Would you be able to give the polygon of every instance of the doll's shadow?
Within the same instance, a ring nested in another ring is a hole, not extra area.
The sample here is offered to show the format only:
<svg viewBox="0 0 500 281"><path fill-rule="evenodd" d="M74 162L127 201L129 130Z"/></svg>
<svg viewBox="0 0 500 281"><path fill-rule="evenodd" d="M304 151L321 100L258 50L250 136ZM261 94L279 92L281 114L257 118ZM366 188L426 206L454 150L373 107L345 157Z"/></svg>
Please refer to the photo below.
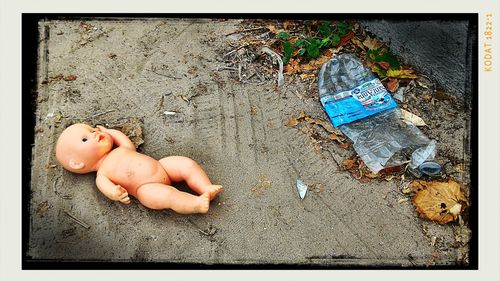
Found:
<svg viewBox="0 0 500 281"><path fill-rule="evenodd" d="M177 190L188 193L193 195L198 196L197 192L196 194L192 189L191 190L185 181L181 181L183 182L172 182L171 185L172 186L176 188Z"/></svg>

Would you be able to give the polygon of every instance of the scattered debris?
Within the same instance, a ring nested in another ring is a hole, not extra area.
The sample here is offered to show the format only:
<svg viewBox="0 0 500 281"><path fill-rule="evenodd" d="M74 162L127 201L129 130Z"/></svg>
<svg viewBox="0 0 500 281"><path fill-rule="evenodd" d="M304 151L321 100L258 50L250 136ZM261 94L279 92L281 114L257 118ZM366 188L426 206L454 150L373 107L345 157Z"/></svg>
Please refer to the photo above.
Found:
<svg viewBox="0 0 500 281"><path fill-rule="evenodd" d="M417 84L421 87L427 89L429 89L429 87L421 82L417 80Z"/></svg>
<svg viewBox="0 0 500 281"><path fill-rule="evenodd" d="M440 224L444 224L455 220L464 209L468 206L468 202L461 190L461 185L451 179L447 182L428 181L416 180L411 183L409 187L416 193L413 198L413 202L420 217L432 220Z"/></svg>
<svg viewBox="0 0 500 281"><path fill-rule="evenodd" d="M69 212L70 211L64 210L65 214L67 215L77 223L83 227L87 229L91 228L90 227L90 226L81 220L79 219L74 215Z"/></svg>
<svg viewBox="0 0 500 281"><path fill-rule="evenodd" d="M366 183L370 181L371 179L375 179L379 177L380 176L376 174L372 172L371 172L361 159L357 156L348 159L344 159L342 162L343 169L348 171L354 178L358 180L362 183Z"/></svg>
<svg viewBox="0 0 500 281"><path fill-rule="evenodd" d="M271 188L271 181L269 181L266 175L264 175L260 177L259 182L250 190L260 195L263 191L264 190Z"/></svg>
<svg viewBox="0 0 500 281"><path fill-rule="evenodd" d="M201 233L206 236L210 237L214 236L217 231L217 228L210 224L206 230L203 230L199 229L200 233Z"/></svg>
<svg viewBox="0 0 500 281"><path fill-rule="evenodd" d="M343 160L342 163L343 170L348 171L354 178L358 180L362 183L366 183L372 180L376 179L380 181L382 180L389 181L401 179L403 182L404 178L404 171L403 166L398 166L388 167L381 170L376 174L371 171L364 163L359 156L355 156Z"/></svg>
<svg viewBox="0 0 500 281"><path fill-rule="evenodd" d="M49 210L50 206L47 201L43 201L45 202L40 203L37 207L35 211L40 217L44 217L48 210Z"/></svg>
<svg viewBox="0 0 500 281"><path fill-rule="evenodd" d="M42 81L41 84L46 85L51 83L55 81L61 81L59 80L69 81L73 81L77 79L77 76L75 75L69 75L65 76L62 74L59 74L51 76L47 79Z"/></svg>
<svg viewBox="0 0 500 281"><path fill-rule="evenodd" d="M173 115L177 114L177 112L169 111L164 111L163 114L168 116L169 115Z"/></svg>
<svg viewBox="0 0 500 281"><path fill-rule="evenodd" d="M436 243L437 239L437 237L436 236L432 236L431 239L431 243L430 243L432 247L434 247Z"/></svg>
<svg viewBox="0 0 500 281"><path fill-rule="evenodd" d="M298 179L297 178L296 187L298 191L299 196L302 200L305 197L308 187L302 180Z"/></svg>
<svg viewBox="0 0 500 281"><path fill-rule="evenodd" d="M404 102L404 95L406 91L406 87L399 87L396 91L393 96L394 98L401 102Z"/></svg>
<svg viewBox="0 0 500 281"><path fill-rule="evenodd" d="M278 87L280 87L284 85L283 66L283 62L281 58L278 54L267 47L263 47L260 51L260 53L265 53L271 56L273 59L277 60L279 68L278 72L278 76L277 81Z"/></svg>
<svg viewBox="0 0 500 281"><path fill-rule="evenodd" d="M76 227L73 227L62 231L62 238L64 239L75 235L76 233Z"/></svg>
<svg viewBox="0 0 500 281"><path fill-rule="evenodd" d="M404 183L402 186L401 191L403 194L410 194L412 191L410 187L409 186L410 182L406 182L408 183Z"/></svg>
<svg viewBox="0 0 500 281"><path fill-rule="evenodd" d="M465 225L460 215L459 217L459 226L456 228L455 229L454 236L455 234L455 240L460 246L464 246L468 244L468 243L471 238L472 231L466 226Z"/></svg>
<svg viewBox="0 0 500 281"><path fill-rule="evenodd" d="M188 106L190 104L190 100L184 95L183 96L182 94L178 96L183 100L188 103Z"/></svg>
<svg viewBox="0 0 500 281"><path fill-rule="evenodd" d="M407 198L402 198L398 200L398 204L399 202L400 204L406 202L410 200Z"/></svg>
<svg viewBox="0 0 500 281"><path fill-rule="evenodd" d="M301 111L301 112L298 117L292 118L289 119L286 125L286 126L293 127L297 125L302 121L305 121L310 124L314 124L318 125L324 129L324 130L330 134L328 139L336 141L340 144L344 144L345 138L343 134L340 130L333 127L330 122L322 120L323 119L317 118L313 118L309 116L306 115L304 111Z"/></svg>
<svg viewBox="0 0 500 281"><path fill-rule="evenodd" d="M73 81L77 79L77 76L75 75L69 75L67 76L66 76L62 79L65 81Z"/></svg>
<svg viewBox="0 0 500 281"><path fill-rule="evenodd" d="M83 121L91 119L105 114L115 111L115 109L110 109L112 110L108 110L104 112L102 112L95 114L92 115L84 118L83 120L82 118Z"/></svg>
<svg viewBox="0 0 500 281"><path fill-rule="evenodd" d="M136 147L137 148L144 143L142 126L142 122L139 118L135 117L131 117L133 118L129 118L126 122L119 125L114 126L114 128L119 130L129 137L129 138Z"/></svg>
<svg viewBox="0 0 500 281"><path fill-rule="evenodd" d="M309 189L314 192L316 193L320 193L324 191L325 191L326 187L327 186L323 183L313 183L315 184L311 184L308 189Z"/></svg>
<svg viewBox="0 0 500 281"><path fill-rule="evenodd" d="M421 118L414 114L402 108L400 109L402 117L403 120L413 124L414 125L418 127L423 126L427 126L426 124Z"/></svg>

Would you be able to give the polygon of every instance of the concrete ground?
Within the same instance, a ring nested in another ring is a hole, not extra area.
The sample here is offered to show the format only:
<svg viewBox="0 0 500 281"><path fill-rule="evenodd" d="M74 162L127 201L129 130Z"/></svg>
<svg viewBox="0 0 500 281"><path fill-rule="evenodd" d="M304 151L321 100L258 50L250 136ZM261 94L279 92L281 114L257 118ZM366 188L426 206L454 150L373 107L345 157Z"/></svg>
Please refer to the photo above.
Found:
<svg viewBox="0 0 500 281"><path fill-rule="evenodd" d="M285 87L277 88L275 79L258 84L244 84L232 78L230 70L224 69L222 55L232 50L229 34L237 31L239 20L159 20L49 21L40 23L39 78L31 183L32 191L29 247L28 254L33 260L122 261L152 261L212 264L265 264L401 266L452 265L462 264L465 252L456 246L455 235L457 224L440 225L419 218L408 196L399 192L400 181L373 181L361 183L337 165L354 152L326 142L321 149L315 149L310 137L297 128L284 126L303 109L309 115L327 120L317 96L316 85L285 76ZM181 215L168 211L153 211L141 206L135 198L130 206L112 202L99 193L94 182L95 174L77 175L63 170L55 161L54 145L59 134L67 125L82 121L92 125L103 124L113 128L132 123L143 130L141 152L158 159L171 155L187 155L200 163L214 183L223 184L225 189L212 204L207 215ZM445 151L448 158L464 160L464 141L467 135L468 113L454 107L455 102L438 102L439 112L423 111L423 116L433 131L432 137L438 140L438 154ZM303 201L298 196L295 185L299 178L311 187ZM466 171L453 175L458 181L467 184ZM78 225L67 212L83 222ZM163 111L173 111L176 115L164 115Z"/></svg>

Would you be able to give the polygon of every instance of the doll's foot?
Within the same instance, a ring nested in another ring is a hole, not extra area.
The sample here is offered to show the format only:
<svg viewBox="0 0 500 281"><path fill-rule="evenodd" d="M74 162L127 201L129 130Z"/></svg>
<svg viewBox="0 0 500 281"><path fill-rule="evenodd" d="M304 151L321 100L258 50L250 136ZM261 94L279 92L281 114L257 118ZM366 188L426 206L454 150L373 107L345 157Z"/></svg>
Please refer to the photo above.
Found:
<svg viewBox="0 0 500 281"><path fill-rule="evenodd" d="M212 200L222 191L223 187L222 185L209 185L207 189L208 191L210 200Z"/></svg>
<svg viewBox="0 0 500 281"><path fill-rule="evenodd" d="M209 204L210 200L209 195L210 197L209 192L206 192L198 197L199 201L199 205L197 206L195 211L198 213L207 213L209 209Z"/></svg>

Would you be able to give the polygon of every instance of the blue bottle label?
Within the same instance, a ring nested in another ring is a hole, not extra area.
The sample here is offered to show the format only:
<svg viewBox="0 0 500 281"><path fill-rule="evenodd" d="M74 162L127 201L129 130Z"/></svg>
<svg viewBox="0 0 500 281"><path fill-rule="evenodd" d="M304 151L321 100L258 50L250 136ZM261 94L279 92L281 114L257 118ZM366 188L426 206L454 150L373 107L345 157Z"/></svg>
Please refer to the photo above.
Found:
<svg viewBox="0 0 500 281"><path fill-rule="evenodd" d="M390 94L381 83L379 79L375 78L360 85L351 90L332 94L325 95L321 97L321 102L333 125L336 127L343 124L349 123L380 112L397 107L397 103L393 99Z"/></svg>

